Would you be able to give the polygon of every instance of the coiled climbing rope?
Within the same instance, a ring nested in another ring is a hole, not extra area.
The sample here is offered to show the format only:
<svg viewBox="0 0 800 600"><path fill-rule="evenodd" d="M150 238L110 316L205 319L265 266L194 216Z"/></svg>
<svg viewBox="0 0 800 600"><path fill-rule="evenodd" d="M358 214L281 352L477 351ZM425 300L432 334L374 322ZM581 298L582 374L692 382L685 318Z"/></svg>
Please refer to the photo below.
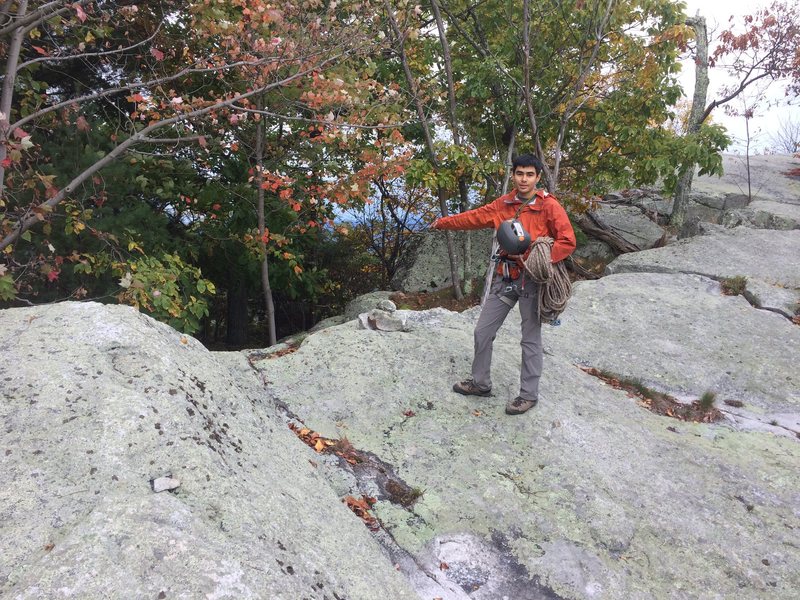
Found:
<svg viewBox="0 0 800 600"><path fill-rule="evenodd" d="M523 264L530 277L539 284L538 303L538 312L541 321L553 321L564 310L571 295L571 283L564 262L560 261L554 265L551 261L551 252L554 241L551 237L539 237L533 243L529 254Z"/></svg>

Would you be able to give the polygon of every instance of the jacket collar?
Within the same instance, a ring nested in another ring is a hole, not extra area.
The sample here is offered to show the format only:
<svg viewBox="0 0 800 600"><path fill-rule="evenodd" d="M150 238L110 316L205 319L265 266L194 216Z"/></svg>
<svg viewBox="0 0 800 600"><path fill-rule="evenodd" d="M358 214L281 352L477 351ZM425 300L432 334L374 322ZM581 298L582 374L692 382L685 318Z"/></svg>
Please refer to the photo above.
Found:
<svg viewBox="0 0 800 600"><path fill-rule="evenodd" d="M549 195L547 191L541 189L537 189L533 197L528 202L528 209L538 210L541 204L541 201L545 199ZM516 189L512 191L502 197L506 204L517 205L521 204L524 201L518 197Z"/></svg>

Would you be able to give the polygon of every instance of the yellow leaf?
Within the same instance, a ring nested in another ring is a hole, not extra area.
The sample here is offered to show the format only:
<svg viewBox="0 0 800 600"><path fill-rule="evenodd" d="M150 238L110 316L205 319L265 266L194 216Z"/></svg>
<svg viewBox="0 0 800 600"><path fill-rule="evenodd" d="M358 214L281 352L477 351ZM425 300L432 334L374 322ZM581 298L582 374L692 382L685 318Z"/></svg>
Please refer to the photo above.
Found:
<svg viewBox="0 0 800 600"><path fill-rule="evenodd" d="M323 441L324 440L318 439L315 445L314 446L315 451L320 452L324 451L325 445Z"/></svg>

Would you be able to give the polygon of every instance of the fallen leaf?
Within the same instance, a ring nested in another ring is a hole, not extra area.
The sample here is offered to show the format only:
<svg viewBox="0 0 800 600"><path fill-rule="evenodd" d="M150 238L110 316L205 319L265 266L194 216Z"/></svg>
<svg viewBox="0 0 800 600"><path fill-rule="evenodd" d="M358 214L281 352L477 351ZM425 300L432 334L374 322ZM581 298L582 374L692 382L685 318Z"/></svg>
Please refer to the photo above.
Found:
<svg viewBox="0 0 800 600"><path fill-rule="evenodd" d="M479 417L483 415L483 413L479 410L476 409L472 411L473 416Z"/></svg>
<svg viewBox="0 0 800 600"><path fill-rule="evenodd" d="M403 412L403 415L407 417L412 417L416 415L416 413L412 410L408 410Z"/></svg>
<svg viewBox="0 0 800 600"><path fill-rule="evenodd" d="M440 570L447 570L449 569L449 565L445 562L441 561L439 566Z"/></svg>

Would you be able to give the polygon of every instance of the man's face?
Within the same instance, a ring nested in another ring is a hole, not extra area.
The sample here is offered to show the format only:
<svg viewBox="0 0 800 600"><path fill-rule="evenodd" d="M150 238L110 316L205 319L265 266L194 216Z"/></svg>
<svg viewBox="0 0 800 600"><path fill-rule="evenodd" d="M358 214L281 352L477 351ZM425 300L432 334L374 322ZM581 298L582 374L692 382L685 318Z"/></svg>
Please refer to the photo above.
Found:
<svg viewBox="0 0 800 600"><path fill-rule="evenodd" d="M531 197L534 194L536 186L540 178L540 175L533 166L518 166L513 173L513 177L514 183L519 195L527 199Z"/></svg>

